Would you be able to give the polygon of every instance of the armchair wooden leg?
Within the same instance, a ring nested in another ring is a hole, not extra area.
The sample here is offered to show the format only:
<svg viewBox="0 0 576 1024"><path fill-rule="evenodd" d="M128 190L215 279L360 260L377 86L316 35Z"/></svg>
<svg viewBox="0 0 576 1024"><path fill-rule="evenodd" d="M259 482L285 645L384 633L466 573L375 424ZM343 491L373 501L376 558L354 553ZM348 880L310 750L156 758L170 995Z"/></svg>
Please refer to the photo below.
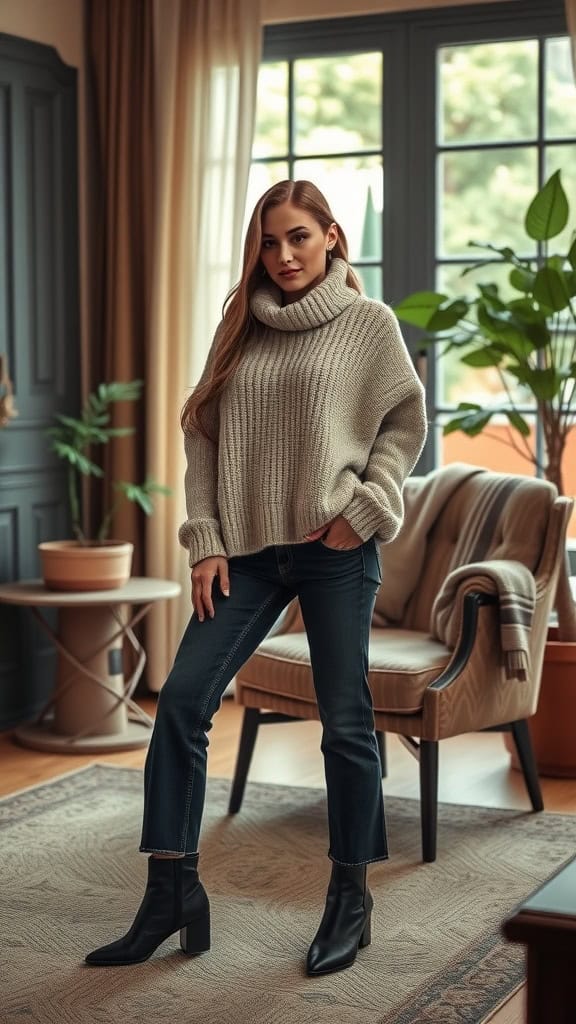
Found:
<svg viewBox="0 0 576 1024"><path fill-rule="evenodd" d="M424 862L432 862L436 860L437 828L438 780L438 741L421 740L419 746L420 791L421 813L422 853Z"/></svg>
<svg viewBox="0 0 576 1024"><path fill-rule="evenodd" d="M230 814L237 813L240 809L243 797L248 773L255 743L260 720L260 710L257 708L245 707L243 722L235 769L228 810Z"/></svg>
<svg viewBox="0 0 576 1024"><path fill-rule="evenodd" d="M534 811L542 811L544 807L537 769L527 719L510 723L510 729L512 733L530 800Z"/></svg>
<svg viewBox="0 0 576 1024"><path fill-rule="evenodd" d="M381 763L381 777L384 778L387 776L387 766L386 743L386 734L381 731L376 731L376 734Z"/></svg>

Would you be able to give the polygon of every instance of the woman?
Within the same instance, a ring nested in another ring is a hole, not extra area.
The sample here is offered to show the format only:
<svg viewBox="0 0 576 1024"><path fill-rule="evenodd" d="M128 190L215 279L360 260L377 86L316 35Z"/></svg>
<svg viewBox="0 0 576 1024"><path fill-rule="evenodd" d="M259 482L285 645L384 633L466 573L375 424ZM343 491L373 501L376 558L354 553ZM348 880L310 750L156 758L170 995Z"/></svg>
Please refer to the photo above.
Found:
<svg viewBox="0 0 576 1024"><path fill-rule="evenodd" d="M379 757L367 674L370 622L381 577L377 541L392 541L403 523L402 485L418 459L426 434L424 395L392 311L382 303L367 298L347 260L347 241L320 191L308 181L284 181L270 188L256 204L247 232L241 281L229 296L199 384L183 408L182 424L185 436L187 519L178 532L191 563L193 614L160 697L145 769L145 800L141 852L149 853L147 887L134 923L124 937L87 955L87 962L106 966L144 961L163 940L180 928L181 948L191 956L210 948L209 902L198 876L198 840L205 793L207 733L226 686L274 625L284 608L298 596L307 634L321 721L327 793L331 872L324 914L306 960L310 976L348 967L370 939L372 897L366 886L366 864L388 858Z"/></svg>

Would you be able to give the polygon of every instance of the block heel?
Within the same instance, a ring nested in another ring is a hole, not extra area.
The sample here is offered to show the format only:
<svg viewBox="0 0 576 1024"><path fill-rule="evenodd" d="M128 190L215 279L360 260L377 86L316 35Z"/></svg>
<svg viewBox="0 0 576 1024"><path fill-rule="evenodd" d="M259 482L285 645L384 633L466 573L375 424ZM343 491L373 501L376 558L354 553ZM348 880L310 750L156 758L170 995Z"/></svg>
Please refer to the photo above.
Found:
<svg viewBox="0 0 576 1024"><path fill-rule="evenodd" d="M190 922L180 929L180 943L182 951L189 956L195 956L210 949L210 914L206 913L200 917Z"/></svg>
<svg viewBox="0 0 576 1024"><path fill-rule="evenodd" d="M371 913L369 913L364 928L363 932L361 936L359 944L359 948L363 948L369 946L371 943Z"/></svg>
<svg viewBox="0 0 576 1024"><path fill-rule="evenodd" d="M309 976L322 975L350 967L355 961L358 951L371 944L371 915L374 903L372 895L366 886L366 865L349 865L333 862L324 913L318 930L308 953L306 969Z"/></svg>

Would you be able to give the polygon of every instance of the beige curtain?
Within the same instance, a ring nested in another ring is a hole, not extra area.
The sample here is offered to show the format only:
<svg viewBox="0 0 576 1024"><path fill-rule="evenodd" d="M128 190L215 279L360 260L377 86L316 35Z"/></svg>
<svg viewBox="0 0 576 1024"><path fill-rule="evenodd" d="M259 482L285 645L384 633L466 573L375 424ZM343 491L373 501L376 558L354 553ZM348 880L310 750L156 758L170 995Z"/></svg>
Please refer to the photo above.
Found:
<svg viewBox="0 0 576 1024"><path fill-rule="evenodd" d="M183 598L153 608L147 628L148 684L153 691L160 689L191 611L190 574L185 553L178 545L176 530L185 517L183 479L185 467L179 413L191 387L198 381L226 293L237 278L255 113L257 77L261 46L260 0L154 0L156 88L156 171L157 195L150 345L147 370L148 474L172 487L173 497L156 503L156 511L147 528L146 561L148 575L180 580L183 588Z"/></svg>
<svg viewBox="0 0 576 1024"><path fill-rule="evenodd" d="M568 29L571 40L572 59L575 79L576 81L576 0L565 0L566 16Z"/></svg>

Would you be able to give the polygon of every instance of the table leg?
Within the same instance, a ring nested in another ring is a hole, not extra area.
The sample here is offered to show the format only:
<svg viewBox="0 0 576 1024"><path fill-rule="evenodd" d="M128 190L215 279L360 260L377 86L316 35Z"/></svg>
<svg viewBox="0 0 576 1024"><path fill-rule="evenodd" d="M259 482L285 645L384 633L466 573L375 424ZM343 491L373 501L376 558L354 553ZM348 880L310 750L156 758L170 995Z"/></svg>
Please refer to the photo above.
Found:
<svg viewBox="0 0 576 1024"><path fill-rule="evenodd" d="M63 648L81 663L81 669L70 665L69 659L63 650L59 650L54 713L54 731L66 735L81 733L91 735L107 735L125 732L128 720L126 705L119 699L124 691L123 656L123 636L118 634L117 624L106 606L89 607L62 607L59 613L59 637ZM86 670L108 683L109 689L96 685Z"/></svg>
<svg viewBox="0 0 576 1024"><path fill-rule="evenodd" d="M148 744L154 722L130 698L145 663L145 652L135 637L131 627L146 613L149 605L130 618L128 605L62 606L59 612L58 635L54 634L40 613L36 616L57 647L59 652L56 691L36 723L15 730L15 737L23 745L38 749L62 752L104 752L112 750L135 749ZM126 637L138 654L138 663L132 677L126 682L123 670L123 646ZM48 718L47 711L53 707L53 714Z"/></svg>

